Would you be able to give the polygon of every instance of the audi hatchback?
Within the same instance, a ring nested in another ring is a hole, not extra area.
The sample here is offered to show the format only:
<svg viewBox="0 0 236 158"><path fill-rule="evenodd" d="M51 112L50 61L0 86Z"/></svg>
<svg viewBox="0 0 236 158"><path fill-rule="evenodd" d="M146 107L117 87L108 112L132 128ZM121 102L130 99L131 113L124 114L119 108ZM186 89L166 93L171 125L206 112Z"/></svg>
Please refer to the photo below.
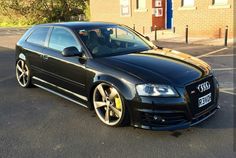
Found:
<svg viewBox="0 0 236 158"><path fill-rule="evenodd" d="M182 128L186 128L201 122L214 114L218 107L219 85L209 65L201 60L186 54L173 50L158 47L154 45L142 35L126 26L111 23L89 22L71 22L69 23L61 23L37 25L28 30L18 42L16 46L16 77L18 82L21 87L27 88L33 85L53 93L80 105L95 111L99 119L105 124L111 126L121 126L129 123L133 126L147 129L164 130L173 130Z"/></svg>

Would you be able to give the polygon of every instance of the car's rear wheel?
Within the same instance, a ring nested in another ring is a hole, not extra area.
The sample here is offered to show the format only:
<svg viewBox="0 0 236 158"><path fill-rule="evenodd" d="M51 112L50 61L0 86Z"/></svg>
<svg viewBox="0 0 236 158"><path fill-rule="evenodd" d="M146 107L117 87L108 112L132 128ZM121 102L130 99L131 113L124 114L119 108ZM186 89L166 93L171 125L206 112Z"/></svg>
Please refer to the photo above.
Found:
<svg viewBox="0 0 236 158"><path fill-rule="evenodd" d="M30 70L28 66L24 60L21 59L17 61L16 68L16 77L18 82L20 86L26 88L30 86L31 84Z"/></svg>
<svg viewBox="0 0 236 158"><path fill-rule="evenodd" d="M109 126L119 126L123 125L125 120L124 120L126 112L126 110L122 96L119 93L116 88L106 83L101 83L94 88L93 99L93 104L97 115L102 122Z"/></svg>

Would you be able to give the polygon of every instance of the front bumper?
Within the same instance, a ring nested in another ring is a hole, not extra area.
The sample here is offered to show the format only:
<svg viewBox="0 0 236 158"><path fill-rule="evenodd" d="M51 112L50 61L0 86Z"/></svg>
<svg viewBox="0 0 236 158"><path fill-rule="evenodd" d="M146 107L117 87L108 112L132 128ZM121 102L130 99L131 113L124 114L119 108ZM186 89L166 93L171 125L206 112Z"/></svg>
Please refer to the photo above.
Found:
<svg viewBox="0 0 236 158"><path fill-rule="evenodd" d="M174 130L188 128L202 122L214 114L219 108L218 104L219 88L217 81L214 79L213 84L214 82L214 88L211 92L213 93L213 98L212 102L205 106L201 108L196 109L196 104L191 101L189 96L185 88L179 88L177 89L181 96L177 98L168 98L146 97L137 97L134 102L133 100L130 104L132 108L130 109L131 117L131 124L136 127L147 129L158 130Z"/></svg>
<svg viewBox="0 0 236 158"><path fill-rule="evenodd" d="M139 111L140 115L146 115L145 118L141 116L139 118L141 118L138 120L137 118L134 122L133 120L133 126L136 127L145 129L158 130L163 131L183 129L188 128L192 126L196 125L202 122L210 117L215 114L219 107L214 105L215 106L213 106L205 111L200 116L193 118L192 119L187 116L188 114L183 112L180 116L179 114L179 120L176 116L176 120L172 120L174 119L173 117L167 118L171 115L175 115L176 113L176 111L170 111L162 113L159 112L161 111L153 111L148 114L147 115L147 111L143 113L144 112L140 112Z"/></svg>

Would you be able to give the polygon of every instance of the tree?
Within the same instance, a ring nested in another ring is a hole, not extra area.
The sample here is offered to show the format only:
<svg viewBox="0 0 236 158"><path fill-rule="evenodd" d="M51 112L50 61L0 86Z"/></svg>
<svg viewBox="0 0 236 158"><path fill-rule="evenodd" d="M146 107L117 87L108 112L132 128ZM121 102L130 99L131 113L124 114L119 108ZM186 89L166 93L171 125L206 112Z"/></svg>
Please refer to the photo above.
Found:
<svg viewBox="0 0 236 158"><path fill-rule="evenodd" d="M0 12L5 16L11 17L14 16L24 17L33 23L48 22L58 21L59 20L66 21L70 20L71 15L72 16L78 16L79 14L83 14L85 13L88 6L88 0L4 0L0 1Z"/></svg>

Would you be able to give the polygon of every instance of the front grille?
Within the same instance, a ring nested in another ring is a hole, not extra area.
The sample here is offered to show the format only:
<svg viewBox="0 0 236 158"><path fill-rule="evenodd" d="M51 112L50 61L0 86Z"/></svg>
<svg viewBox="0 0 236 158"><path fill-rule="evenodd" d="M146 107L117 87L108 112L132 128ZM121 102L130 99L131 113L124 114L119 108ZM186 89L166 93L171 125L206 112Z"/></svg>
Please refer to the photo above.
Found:
<svg viewBox="0 0 236 158"><path fill-rule="evenodd" d="M207 109L214 104L215 92L215 90L213 78L212 76L209 76L205 78L199 81L198 81L186 86L186 90L188 94L189 99L189 103L190 109L193 115L194 116L198 114ZM201 107L199 107L198 99L208 94L211 93L211 102ZM210 84L210 89L203 92L201 92L197 89L198 85L208 81Z"/></svg>
<svg viewBox="0 0 236 158"><path fill-rule="evenodd" d="M174 113L150 113L142 112L141 115L142 124L144 125L156 127L163 127L167 126L174 125L188 121L187 120L184 112Z"/></svg>

